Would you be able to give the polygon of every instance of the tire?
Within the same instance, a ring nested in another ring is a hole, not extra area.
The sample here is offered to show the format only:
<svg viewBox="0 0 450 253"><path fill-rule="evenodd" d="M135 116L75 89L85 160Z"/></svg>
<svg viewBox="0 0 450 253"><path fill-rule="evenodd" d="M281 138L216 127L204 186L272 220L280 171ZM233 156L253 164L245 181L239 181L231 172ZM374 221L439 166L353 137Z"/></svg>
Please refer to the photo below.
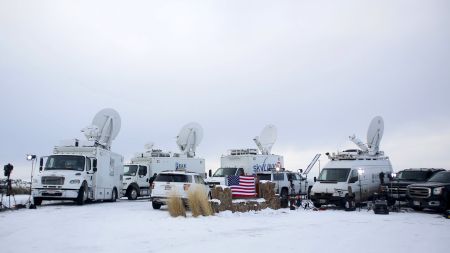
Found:
<svg viewBox="0 0 450 253"><path fill-rule="evenodd" d="M76 200L76 204L79 205L84 205L88 198L88 188L86 184L83 184L82 188L81 186L80 188L78 196Z"/></svg>
<svg viewBox="0 0 450 253"><path fill-rule="evenodd" d="M157 210L161 208L161 204L153 202L152 201L152 205L153 209L156 209Z"/></svg>
<svg viewBox="0 0 450 253"><path fill-rule="evenodd" d="M111 199L107 201L110 202L116 202L116 201L118 197L117 193L117 189L115 187L112 192Z"/></svg>
<svg viewBox="0 0 450 253"><path fill-rule="evenodd" d="M34 196L33 201L36 206L40 206L41 205L43 200L40 198L35 197Z"/></svg>
<svg viewBox="0 0 450 253"><path fill-rule="evenodd" d="M138 196L138 189L137 191L136 187L132 187L128 190L127 195L128 199L131 200L136 200Z"/></svg>
<svg viewBox="0 0 450 253"><path fill-rule="evenodd" d="M281 208L287 208L289 204L288 197L288 191L285 187L284 189L282 189L280 197L281 197Z"/></svg>

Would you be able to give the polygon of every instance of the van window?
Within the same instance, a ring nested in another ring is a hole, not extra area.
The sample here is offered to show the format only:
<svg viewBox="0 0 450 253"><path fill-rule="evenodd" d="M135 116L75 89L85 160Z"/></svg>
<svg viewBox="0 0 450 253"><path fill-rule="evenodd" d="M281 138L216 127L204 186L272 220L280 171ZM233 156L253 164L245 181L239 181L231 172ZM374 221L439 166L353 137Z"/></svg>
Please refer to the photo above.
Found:
<svg viewBox="0 0 450 253"><path fill-rule="evenodd" d="M351 183L358 181L358 172L355 168L355 170L352 170L349 178L348 182Z"/></svg>
<svg viewBox="0 0 450 253"><path fill-rule="evenodd" d="M342 182L346 182L349 174L350 172L350 168L325 168L320 173L318 181L329 181Z"/></svg>
<svg viewBox="0 0 450 253"><path fill-rule="evenodd" d="M191 183L192 181L192 180L191 176L186 175L174 174L167 174L162 173L158 174L155 180L155 182L178 182Z"/></svg>

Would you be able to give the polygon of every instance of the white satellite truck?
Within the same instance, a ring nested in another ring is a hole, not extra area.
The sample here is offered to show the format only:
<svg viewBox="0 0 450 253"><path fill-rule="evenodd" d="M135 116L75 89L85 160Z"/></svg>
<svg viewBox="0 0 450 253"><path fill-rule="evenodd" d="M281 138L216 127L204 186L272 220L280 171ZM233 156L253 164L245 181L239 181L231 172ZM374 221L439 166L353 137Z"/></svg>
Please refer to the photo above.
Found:
<svg viewBox="0 0 450 253"><path fill-rule="evenodd" d="M201 126L196 123L189 123L182 128L177 137L176 141L181 153L164 152L158 149L153 149L153 143L145 144L146 151L142 153L138 153L132 158L130 163L124 165L123 193L129 200L135 200L139 197L150 197L150 186L149 181L154 173L158 174L164 171L174 171L185 170L197 173L205 178L205 159L196 157L196 149L203 137L203 131Z"/></svg>
<svg viewBox="0 0 450 253"><path fill-rule="evenodd" d="M259 149L233 149L226 155L222 155L221 160L221 166L216 170L214 174L209 169L209 177L205 180L210 187L212 188L217 185L226 185L226 177L233 175L254 175L259 172L270 171L276 168L284 168L284 158L280 155L271 154L271 150L277 138L277 128L273 125L268 125L262 130L261 134L253 139L257 146Z"/></svg>
<svg viewBox="0 0 450 253"><path fill-rule="evenodd" d="M103 109L95 115L91 126L82 129L88 141L81 141L77 139L72 140L62 141L59 146L55 146L52 155L41 157L39 171L32 181L32 194L35 205L40 205L43 200L74 200L77 204L82 205L88 200L96 201L97 200L116 201L122 188L123 166L123 158L121 155L111 152L111 142L115 139L119 132L121 125L121 120L119 115L114 109Z"/></svg>
<svg viewBox="0 0 450 253"><path fill-rule="evenodd" d="M393 170L389 159L379 148L384 129L384 123L382 117L378 116L372 120L367 133L367 145L353 135L348 138L357 145L360 149L352 149L332 154L326 153L330 161L325 165L311 190L311 198L315 207L319 207L323 205L332 204L343 207L348 207L349 198L359 203L366 201L379 189L381 181L381 175L385 181Z"/></svg>

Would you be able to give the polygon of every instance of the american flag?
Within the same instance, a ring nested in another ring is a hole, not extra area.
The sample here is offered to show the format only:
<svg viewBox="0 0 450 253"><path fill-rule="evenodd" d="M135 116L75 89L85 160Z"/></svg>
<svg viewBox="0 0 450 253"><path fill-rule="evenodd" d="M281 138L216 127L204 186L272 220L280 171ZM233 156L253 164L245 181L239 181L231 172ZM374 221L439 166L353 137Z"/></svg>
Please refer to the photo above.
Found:
<svg viewBox="0 0 450 253"><path fill-rule="evenodd" d="M255 197L256 195L255 177L251 176L228 176L227 181L228 181L228 185L231 189L232 195L232 197Z"/></svg>

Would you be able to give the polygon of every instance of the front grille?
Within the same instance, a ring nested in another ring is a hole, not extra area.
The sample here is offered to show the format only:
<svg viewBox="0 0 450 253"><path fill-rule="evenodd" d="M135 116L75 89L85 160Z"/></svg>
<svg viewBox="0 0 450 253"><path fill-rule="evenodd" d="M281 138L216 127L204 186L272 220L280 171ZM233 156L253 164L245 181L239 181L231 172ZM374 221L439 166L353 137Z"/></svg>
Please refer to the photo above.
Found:
<svg viewBox="0 0 450 253"><path fill-rule="evenodd" d="M406 194L407 192L407 188L405 187L399 187L393 186L392 188L388 186L387 189L388 193L397 194Z"/></svg>
<svg viewBox="0 0 450 253"><path fill-rule="evenodd" d="M314 196L316 198L330 198L332 197L332 193L315 193Z"/></svg>
<svg viewBox="0 0 450 253"><path fill-rule="evenodd" d="M408 189L408 193L410 197L415 198L428 198L431 194L431 189L426 187L411 187Z"/></svg>
<svg viewBox="0 0 450 253"><path fill-rule="evenodd" d="M41 181L43 185L63 185L64 183L64 177L47 176L43 176Z"/></svg>

